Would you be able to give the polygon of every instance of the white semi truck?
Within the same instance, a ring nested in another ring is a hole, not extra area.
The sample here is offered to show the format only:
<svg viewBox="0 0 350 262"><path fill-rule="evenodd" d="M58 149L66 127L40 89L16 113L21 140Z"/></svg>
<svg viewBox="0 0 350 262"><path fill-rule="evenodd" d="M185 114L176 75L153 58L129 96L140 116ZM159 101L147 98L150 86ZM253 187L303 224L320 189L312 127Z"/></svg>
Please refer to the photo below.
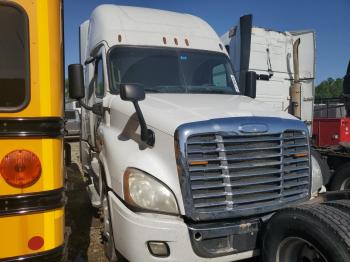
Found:
<svg viewBox="0 0 350 262"><path fill-rule="evenodd" d="M130 261L236 261L263 254L265 261L315 261L348 261L350 238L340 233L346 231L350 218L346 210L348 202L333 201L320 204L295 206L310 199L311 180L310 147L307 125L289 114L241 94L226 49L218 36L206 22L192 15L143 8L108 5L96 7L89 19L80 26L80 63L68 66L70 97L80 100L82 107L81 154L82 167L90 182L89 189L93 206L102 208L104 221L103 238L106 256L112 261L125 258ZM256 73L247 71L245 89L254 92ZM313 202L323 202L347 197L345 192L334 195L324 195Z"/></svg>
<svg viewBox="0 0 350 262"><path fill-rule="evenodd" d="M313 120L315 89L314 85L315 73L315 33L313 30L293 31L278 31L254 26L252 22L252 15L245 15L240 18L238 25L233 27L220 38L222 40L228 52L234 68L234 72L242 92L244 93L245 79L245 72L249 71L253 71L257 73L257 81L256 86L255 99L272 105L275 109L290 113L304 122L308 126L310 138L313 134L312 129ZM347 162L344 152L337 152L334 148L327 150L323 147L321 151L324 156L328 157L328 162L335 171L334 174L330 172L326 162L316 150L312 149L312 192L314 193L323 188L322 185L326 185L332 189L338 189L333 182L337 176L337 169L342 162ZM331 164L334 158L337 158L336 165ZM334 135L337 135L338 130L334 130Z"/></svg>

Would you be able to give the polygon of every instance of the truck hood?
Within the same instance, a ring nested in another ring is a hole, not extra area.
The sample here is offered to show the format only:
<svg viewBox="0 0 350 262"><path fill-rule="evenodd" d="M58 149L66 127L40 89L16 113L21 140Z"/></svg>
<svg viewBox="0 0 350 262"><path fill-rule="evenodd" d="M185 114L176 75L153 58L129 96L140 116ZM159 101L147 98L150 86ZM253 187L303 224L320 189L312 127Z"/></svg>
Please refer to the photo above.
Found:
<svg viewBox="0 0 350 262"><path fill-rule="evenodd" d="M206 94L147 94L145 100L139 102L140 106L145 118L147 125L173 136L177 127L185 123L208 120L217 118L240 117L258 116L263 117L277 117L285 119L296 119L291 115L281 111L277 111L269 105L244 96L236 95ZM125 114L130 115L135 113L131 103L122 101L118 97Z"/></svg>

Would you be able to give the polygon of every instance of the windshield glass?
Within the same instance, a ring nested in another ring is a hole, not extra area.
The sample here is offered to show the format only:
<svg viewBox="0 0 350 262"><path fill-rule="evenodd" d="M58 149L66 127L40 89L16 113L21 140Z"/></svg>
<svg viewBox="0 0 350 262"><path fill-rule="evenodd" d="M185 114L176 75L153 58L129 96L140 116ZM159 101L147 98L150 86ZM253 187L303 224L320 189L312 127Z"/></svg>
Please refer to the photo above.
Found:
<svg viewBox="0 0 350 262"><path fill-rule="evenodd" d="M119 92L119 88L120 84L138 84L142 86L146 92L163 93L204 93L227 94L238 94L239 92L228 57L224 54L217 52L183 49L168 48L128 47L117 47L112 49L109 56L111 79L112 84L111 86L112 92Z"/></svg>

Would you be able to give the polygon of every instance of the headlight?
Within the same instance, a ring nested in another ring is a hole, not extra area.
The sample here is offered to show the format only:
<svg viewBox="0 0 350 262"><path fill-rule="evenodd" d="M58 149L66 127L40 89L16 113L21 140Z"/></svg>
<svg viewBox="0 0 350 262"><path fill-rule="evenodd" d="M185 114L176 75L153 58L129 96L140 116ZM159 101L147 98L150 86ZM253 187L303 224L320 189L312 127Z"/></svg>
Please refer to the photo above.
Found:
<svg viewBox="0 0 350 262"><path fill-rule="evenodd" d="M179 214L177 203L174 195L168 187L150 175L137 169L132 168L128 168L124 175L124 197L126 202L131 205L135 207L143 209L152 211L168 213L173 214Z"/></svg>

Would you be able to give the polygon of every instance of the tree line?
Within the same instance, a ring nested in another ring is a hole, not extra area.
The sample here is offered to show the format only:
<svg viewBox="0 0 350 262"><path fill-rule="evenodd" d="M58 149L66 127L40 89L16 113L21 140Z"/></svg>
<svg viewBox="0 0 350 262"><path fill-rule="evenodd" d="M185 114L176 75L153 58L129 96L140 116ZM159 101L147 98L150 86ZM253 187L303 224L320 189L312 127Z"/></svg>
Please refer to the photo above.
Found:
<svg viewBox="0 0 350 262"><path fill-rule="evenodd" d="M326 98L337 98L341 97L343 92L342 89L343 83L343 79L341 78L332 79L334 78L328 78L328 79L321 82L315 89L315 99Z"/></svg>

